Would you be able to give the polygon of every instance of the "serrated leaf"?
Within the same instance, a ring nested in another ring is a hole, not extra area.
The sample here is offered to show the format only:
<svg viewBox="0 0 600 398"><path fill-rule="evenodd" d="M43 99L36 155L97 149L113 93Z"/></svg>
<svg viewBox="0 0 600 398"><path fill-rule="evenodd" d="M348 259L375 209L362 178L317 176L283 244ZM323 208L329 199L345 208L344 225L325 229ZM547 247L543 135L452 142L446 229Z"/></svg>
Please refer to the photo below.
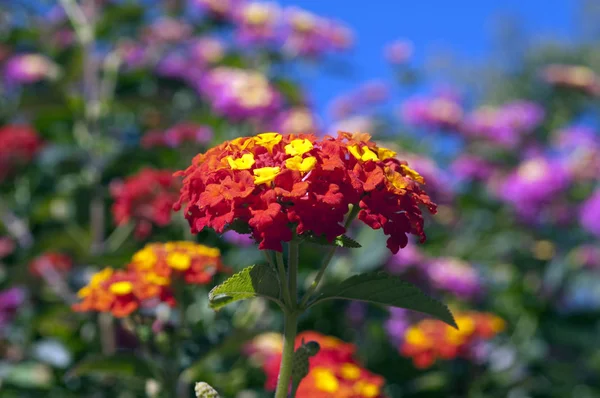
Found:
<svg viewBox="0 0 600 398"><path fill-rule="evenodd" d="M340 284L326 288L315 299L310 306L326 300L339 299L355 300L408 309L427 314L452 326L457 327L454 318L446 306L440 302L431 298L425 294L417 287L394 276L379 272L354 275Z"/></svg>
<svg viewBox="0 0 600 398"><path fill-rule="evenodd" d="M217 310L228 304L237 301L255 297L264 297L279 303L279 281L276 274L269 265L260 264L248 267L235 274L209 292L209 300L211 308Z"/></svg>
<svg viewBox="0 0 600 398"><path fill-rule="evenodd" d="M345 235L340 235L330 242L324 237L316 237L312 236L304 238L309 242L326 246L336 246L344 248L358 248L362 247L358 242L349 237Z"/></svg>
<svg viewBox="0 0 600 398"><path fill-rule="evenodd" d="M153 373L147 362L140 358L133 355L121 354L108 357L95 355L82 360L68 372L68 377L93 376L112 376L118 378L123 378L144 380L157 377Z"/></svg>

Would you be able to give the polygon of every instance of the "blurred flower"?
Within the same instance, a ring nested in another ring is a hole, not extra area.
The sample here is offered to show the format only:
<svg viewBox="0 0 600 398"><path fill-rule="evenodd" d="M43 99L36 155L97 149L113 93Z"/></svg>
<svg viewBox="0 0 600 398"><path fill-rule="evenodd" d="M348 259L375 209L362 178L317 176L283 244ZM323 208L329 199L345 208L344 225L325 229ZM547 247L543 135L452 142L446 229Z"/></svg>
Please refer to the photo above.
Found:
<svg viewBox="0 0 600 398"><path fill-rule="evenodd" d="M434 159L425 155L405 152L406 153L399 152L399 157L405 160L421 174L427 187L428 193L433 200L437 202L450 202L454 196L451 186L448 182L451 180L450 175L438 165Z"/></svg>
<svg viewBox="0 0 600 398"><path fill-rule="evenodd" d="M237 29L236 34L239 41L243 44L267 44L272 42L278 38L277 28L279 24L279 20L281 13L280 7L276 3L264 2L251 2L243 5L236 11L236 16L235 21L237 24Z"/></svg>
<svg viewBox="0 0 600 398"><path fill-rule="evenodd" d="M482 288L480 275L473 266L465 262L455 258L435 258L428 263L427 270L428 277L434 288L450 292L460 298L465 299L473 299L481 292Z"/></svg>
<svg viewBox="0 0 600 398"><path fill-rule="evenodd" d="M270 84L266 76L258 72L234 68L218 67L208 72L202 79L200 83L200 91L210 102L215 112L233 120L241 120L251 118L264 118L271 115L279 109L282 101L281 96Z"/></svg>
<svg viewBox="0 0 600 398"><path fill-rule="evenodd" d="M600 95L600 80L598 76L593 70L586 66L553 64L545 67L542 71L542 76L549 84L580 90L591 95Z"/></svg>
<svg viewBox="0 0 600 398"><path fill-rule="evenodd" d="M413 53L413 43L407 40L398 40L388 44L385 48L385 58L390 64L395 65L400 65L405 63L412 57Z"/></svg>
<svg viewBox="0 0 600 398"><path fill-rule="evenodd" d="M23 303L25 300L25 291L22 289L17 287L14 287L1 291L0 292L0 332L4 330L8 324L13 318L18 309Z"/></svg>
<svg viewBox="0 0 600 398"><path fill-rule="evenodd" d="M120 39L117 44L117 52L123 63L126 68L132 70L138 69L146 66L151 60L152 49L148 45L129 39Z"/></svg>
<svg viewBox="0 0 600 398"><path fill-rule="evenodd" d="M374 131L375 127L375 121L370 117L361 115L357 115L346 119L341 120L331 126L329 130L331 134L337 133L339 131L349 131L360 132L365 133Z"/></svg>
<svg viewBox="0 0 600 398"><path fill-rule="evenodd" d="M43 144L35 131L31 127L23 125L5 125L0 128L0 182L13 173L17 167L30 162L39 151Z"/></svg>
<svg viewBox="0 0 600 398"><path fill-rule="evenodd" d="M385 382L383 378L370 372L362 367L354 358L356 347L333 337L310 331L306 331L299 334L296 339L296 348L303 344L313 341L319 343L320 349L317 354L309 358L309 373L300 383L295 397L302 398L311 398L315 397L330 398L383 398L382 388ZM265 389L269 391L275 390L278 375L282 349L281 344L281 335L269 333L262 336L258 336L249 343L246 350L259 360L267 377Z"/></svg>
<svg viewBox="0 0 600 398"><path fill-rule="evenodd" d="M253 245L255 242L251 235L241 234L232 230L224 232L222 236L224 240L231 244L235 246L242 247L247 247Z"/></svg>
<svg viewBox="0 0 600 398"><path fill-rule="evenodd" d="M165 226L170 223L172 207L178 197L178 184L169 171L145 168L136 174L128 177L123 181L116 181L111 183L111 194L115 202L112 208L113 215L117 224L121 225L133 221L136 225L136 238L141 239L147 238L152 229L152 225Z"/></svg>
<svg viewBox="0 0 600 398"><path fill-rule="evenodd" d="M554 141L554 146L558 151L558 157L564 165L575 178L587 180L595 180L600 173L600 136L596 131L591 128L580 126L574 126L557 132Z"/></svg>
<svg viewBox="0 0 600 398"><path fill-rule="evenodd" d="M246 2L246 0L190 0L191 4L200 8L207 15L212 18L219 19L231 19L233 16L236 10L240 9Z"/></svg>
<svg viewBox="0 0 600 398"><path fill-rule="evenodd" d="M284 45L284 50L295 56L318 57L331 50L342 50L348 48L352 43L352 35L350 30L342 25L333 21L327 20L305 10L295 7L290 7L285 10L285 19L287 27L287 33Z"/></svg>
<svg viewBox="0 0 600 398"><path fill-rule="evenodd" d="M212 139L212 131L210 127L198 125L188 122L181 122L171 127L163 132L150 132L145 134L141 140L141 145L145 148L160 146L175 148L179 147L185 144L208 144Z"/></svg>
<svg viewBox="0 0 600 398"><path fill-rule="evenodd" d="M365 105L373 105L378 104L387 100L389 96L389 84L383 81L379 80L372 80L364 83L358 88L357 94L364 106Z"/></svg>
<svg viewBox="0 0 600 398"><path fill-rule="evenodd" d="M394 152L376 145L367 134L340 133L337 138L327 137L318 141L314 135L285 136L272 132L250 137L242 137L226 142L194 158L191 166L177 174L184 177L183 187L176 209L185 208L185 216L195 234L207 226L221 234L232 223L249 229L262 250L282 251L282 242L289 242L293 235L290 222L298 235L323 237L330 242L346 231L342 224L350 204L361 207L357 218L374 229L382 229L388 237L387 246L394 254L408 243L407 234L415 234L424 242L423 219L419 204L434 212L436 207L420 187L424 179L404 162L394 158Z"/></svg>
<svg viewBox="0 0 600 398"><path fill-rule="evenodd" d="M459 125L463 116L463 109L457 99L450 96L440 95L433 97L414 97L407 100L401 105L400 112L403 119L406 123L413 126L437 130L456 129Z"/></svg>
<svg viewBox="0 0 600 398"><path fill-rule="evenodd" d="M33 275L39 277L49 273L58 274L66 274L72 269L72 261L70 257L64 254L55 252L47 252L32 260L29 264L29 272Z"/></svg>
<svg viewBox="0 0 600 398"><path fill-rule="evenodd" d="M499 194L502 199L513 205L519 214L528 217L534 217L543 207L547 206L557 193L562 191L567 188L570 182L571 178L569 174L558 162L542 157L535 157L522 162L516 170L506 177L501 186Z"/></svg>
<svg viewBox="0 0 600 398"><path fill-rule="evenodd" d="M184 21L168 17L161 17L145 28L142 34L143 41L150 44L177 43L191 36L192 32L192 27Z"/></svg>
<svg viewBox="0 0 600 398"><path fill-rule="evenodd" d="M389 337L394 344L399 344L402 342L404 335L406 331L410 326L410 320L408 316L409 313L408 310L402 308L390 307L389 309L390 313L390 317L386 320L385 324L385 328Z"/></svg>
<svg viewBox="0 0 600 398"><path fill-rule="evenodd" d="M461 127L461 131L467 136L473 138L478 138L490 141L509 148L512 148L519 144L523 135L528 134L540 125L544 118L544 110L540 105L528 101L518 100L505 104L500 107L483 106L476 110L466 117Z"/></svg>
<svg viewBox="0 0 600 398"><path fill-rule="evenodd" d="M490 339L506 328L503 320L495 315L487 313L470 312L456 314L455 319L459 329L456 329L438 320L426 319L421 321L407 329L404 335L404 340L400 348L402 354L412 358L415 366L421 369L430 367L438 358L445 359L453 359L457 357L462 357L468 359L473 359L477 345L481 341Z"/></svg>
<svg viewBox="0 0 600 398"><path fill-rule="evenodd" d="M570 256L572 260L577 266L581 266L592 269L600 270L600 247L590 244L582 245L577 247L571 251Z"/></svg>
<svg viewBox="0 0 600 398"><path fill-rule="evenodd" d="M579 220L582 227L589 232L597 237L600 237L600 189L598 189L582 204L579 215Z"/></svg>
<svg viewBox="0 0 600 398"><path fill-rule="evenodd" d="M5 236L1 236L3 237L0 237L0 259L1 259L8 256L9 255L14 251L15 247L15 242L10 238Z"/></svg>
<svg viewBox="0 0 600 398"><path fill-rule="evenodd" d="M117 317L125 317L141 307L155 307L160 303L165 303L173 307L175 303L173 290L180 288L175 284L179 281L189 284L205 285L211 282L214 276L219 272L228 271L221 262L220 253L218 249L190 242L179 242L155 243L147 245L141 250L134 254L126 270L115 270L107 268L93 275L88 284L79 291L78 295L81 301L73 306L74 311L85 312L89 311L110 312Z"/></svg>
<svg viewBox="0 0 600 398"><path fill-rule="evenodd" d="M387 271L393 274L401 274L408 270L409 268L422 266L425 264L427 257L416 245L412 240L407 245L407 246L391 257L386 264L385 267Z"/></svg>
<svg viewBox="0 0 600 398"><path fill-rule="evenodd" d="M296 107L298 108L292 108L284 111L279 114L275 121L275 131L279 131L283 134L317 133L318 129L318 125L316 115L307 108Z"/></svg>
<svg viewBox="0 0 600 398"><path fill-rule="evenodd" d="M53 79L57 77L59 72L58 66L48 58L40 54L19 54L13 56L7 60L4 66L4 79L10 84L29 84L38 82L47 79Z"/></svg>
<svg viewBox="0 0 600 398"><path fill-rule="evenodd" d="M222 60L225 55L226 51L224 43L219 39L208 37L202 37L190 41L186 46L186 50L189 56L190 61L193 63L194 67L201 68L213 65Z"/></svg>
<svg viewBox="0 0 600 398"><path fill-rule="evenodd" d="M492 163L475 155L461 154L452 162L451 167L453 174L454 174L461 179L476 181L485 181L494 173L495 167Z"/></svg>

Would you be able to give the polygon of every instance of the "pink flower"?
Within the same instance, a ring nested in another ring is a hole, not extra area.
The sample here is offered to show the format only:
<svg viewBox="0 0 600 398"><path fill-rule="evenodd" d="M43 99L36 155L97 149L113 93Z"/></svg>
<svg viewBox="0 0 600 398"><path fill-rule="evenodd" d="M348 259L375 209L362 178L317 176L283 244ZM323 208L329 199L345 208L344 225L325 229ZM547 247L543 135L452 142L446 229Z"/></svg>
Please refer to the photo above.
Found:
<svg viewBox="0 0 600 398"><path fill-rule="evenodd" d="M58 67L48 58L39 54L20 54L12 57L7 61L4 67L4 77L8 83L25 84L35 83L43 80L56 78L58 75Z"/></svg>
<svg viewBox="0 0 600 398"><path fill-rule="evenodd" d="M385 57L388 62L393 65L398 65L406 63L413 55L413 45L411 41L405 40L398 40L393 42L386 46L385 51Z"/></svg>

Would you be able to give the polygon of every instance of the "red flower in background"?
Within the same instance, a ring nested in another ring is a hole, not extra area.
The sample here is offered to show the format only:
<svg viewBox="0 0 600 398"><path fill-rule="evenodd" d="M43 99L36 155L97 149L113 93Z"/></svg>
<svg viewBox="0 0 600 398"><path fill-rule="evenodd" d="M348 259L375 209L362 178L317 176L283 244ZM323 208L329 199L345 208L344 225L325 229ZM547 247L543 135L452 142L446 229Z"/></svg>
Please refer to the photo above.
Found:
<svg viewBox="0 0 600 398"><path fill-rule="evenodd" d="M73 264L71 258L67 255L55 252L47 252L32 260L29 265L30 273L35 276L40 277L46 274L52 273L65 274L69 272Z"/></svg>
<svg viewBox="0 0 600 398"><path fill-rule="evenodd" d="M282 251L282 241L291 241L294 232L299 235L324 237L331 242L346 231L342 224L350 205L360 206L359 219L374 229L383 228L384 233L389 236L388 247L395 253L407 244L407 234L416 234L424 241L423 220L420 205L425 205L431 213L437 209L420 186L425 180L404 162L394 158L395 153L372 142L368 134L339 133L337 138L327 136L319 141L314 135L281 135L277 133L264 133L253 137L242 137L222 144L196 156L189 168L176 174L184 177L181 195L174 208L185 207L185 215L194 234L208 226L220 233L234 223L248 226L260 249Z"/></svg>
<svg viewBox="0 0 600 398"><path fill-rule="evenodd" d="M382 377L372 373L362 367L354 358L356 347L352 344L346 343L332 336L326 336L310 330L299 334L296 339L296 348L307 342L313 341L319 343L320 351L309 359L309 373L301 382L296 394L296 398L379 398L384 397L382 390L385 381ZM281 335L274 333L266 333L253 339L247 347L246 351L251 357L259 362L266 374L265 389L271 391L275 390L280 366L282 347Z"/></svg>
<svg viewBox="0 0 600 398"><path fill-rule="evenodd" d="M13 173L17 167L28 163L32 160L42 147L42 142L38 135L31 127L23 125L7 125L0 128L0 182Z"/></svg>
<svg viewBox="0 0 600 398"><path fill-rule="evenodd" d="M172 177L172 172L164 170L157 170L146 168L122 181L111 184L111 193L115 201L112 209L115 220L118 225L124 224L131 221L136 224L135 236L139 239L143 239L149 236L152 230L152 225L165 226L170 223L172 207L179 197L177 193L179 185Z"/></svg>

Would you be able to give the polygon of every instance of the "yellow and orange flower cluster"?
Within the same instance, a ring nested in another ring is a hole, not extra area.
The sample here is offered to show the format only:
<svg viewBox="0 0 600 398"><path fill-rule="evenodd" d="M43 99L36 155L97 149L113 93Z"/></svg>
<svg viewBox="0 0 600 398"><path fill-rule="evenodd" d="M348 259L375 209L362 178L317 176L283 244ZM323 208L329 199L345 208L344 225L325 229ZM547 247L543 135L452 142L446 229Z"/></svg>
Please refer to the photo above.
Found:
<svg viewBox="0 0 600 398"><path fill-rule="evenodd" d="M453 359L457 357L469 357L474 343L490 339L506 328L504 320L493 314L474 312L459 313L455 318L458 330L438 320L426 319L419 322L406 330L400 350L403 355L411 357L416 367L421 369L429 367L439 358L446 359Z"/></svg>
<svg viewBox="0 0 600 398"><path fill-rule="evenodd" d="M336 338L311 331L306 331L298 335L296 341L296 348L304 342L315 341L321 346L318 353L309 359L309 373L301 382L297 391L296 398L380 398L384 397L382 390L384 379L380 376L374 374L363 368L353 357L356 349L354 345L346 343ZM267 377L265 388L270 391L275 390L280 364L282 348L282 336L274 332L257 336L248 346L248 353L261 363Z"/></svg>
<svg viewBox="0 0 600 398"><path fill-rule="evenodd" d="M407 243L407 234L414 234L424 240L423 221L420 205L425 205L432 213L437 209L420 186L424 182L422 177L404 162L396 159L393 151L377 146L367 134L339 133L336 138L328 136L318 140L314 135L303 134L283 135L276 133L264 133L253 137L243 137L226 142L195 157L191 166L178 174L184 177L180 198L175 208L185 207L185 215L194 234L209 226L220 233L233 224L247 226L262 249L282 251L282 242L289 242L294 234L324 237L331 241L346 231L342 224L350 205L359 206L358 218L373 229L381 228L388 237L387 245L394 254Z"/></svg>
<svg viewBox="0 0 600 398"><path fill-rule="evenodd" d="M127 316L140 307L146 305L151 306L163 302L172 306L176 304L173 295L173 282L179 280L184 283L204 285L210 283L217 272L225 271L218 249L190 242L174 242L149 244L135 254L125 270L115 270L111 268L107 268L93 275L88 284L77 293L81 301L73 306L74 310L83 312L87 311L110 312L117 317Z"/></svg>

